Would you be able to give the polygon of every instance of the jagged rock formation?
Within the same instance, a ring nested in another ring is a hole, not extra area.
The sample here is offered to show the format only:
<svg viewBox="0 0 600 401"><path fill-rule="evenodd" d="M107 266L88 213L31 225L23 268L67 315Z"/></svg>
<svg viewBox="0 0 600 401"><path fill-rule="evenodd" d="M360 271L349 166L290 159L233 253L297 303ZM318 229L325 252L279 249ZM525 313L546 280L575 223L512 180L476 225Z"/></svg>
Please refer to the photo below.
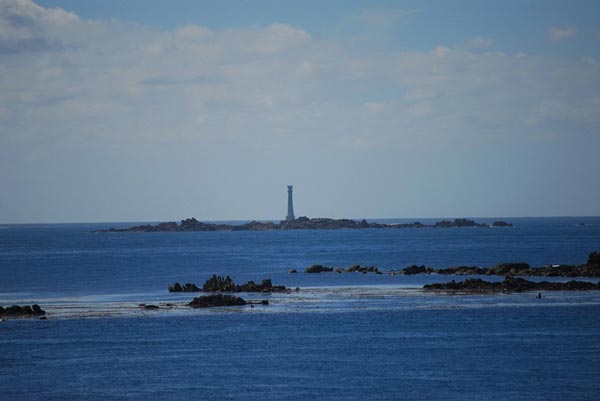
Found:
<svg viewBox="0 0 600 401"><path fill-rule="evenodd" d="M201 291L206 292L260 292L264 293L277 292L288 292L291 290L284 286L273 286L271 279L264 279L260 284L250 281L245 284L240 285L236 285L229 276L224 277L222 276L213 275L210 279L206 281L201 289L192 283L187 283L183 286L177 283L168 287L169 292L197 292Z"/></svg>
<svg viewBox="0 0 600 401"><path fill-rule="evenodd" d="M406 275L424 274L428 274L432 272L434 270L431 268L427 267L423 265L419 266L413 264L413 265L407 267L402 270L402 273Z"/></svg>
<svg viewBox="0 0 600 401"><path fill-rule="evenodd" d="M485 292L514 292L537 291L581 291L600 290L600 284L582 281L570 281L565 283L553 282L534 282L523 279L506 276L503 282L490 282L479 279L469 279L465 281L459 282L452 281L447 283L428 284L423 286L424 290L435 291L468 292L474 293Z"/></svg>
<svg viewBox="0 0 600 401"><path fill-rule="evenodd" d="M359 221L348 219L311 218L303 216L289 221L281 221L280 223L252 221L241 225L218 224L201 222L194 218L183 219L179 224L175 222L167 222L154 225L142 225L125 228L112 228L105 230L100 230L96 232L171 232L194 231L252 231L275 230L320 229L357 229L380 228L440 228L463 227L487 227L491 225L480 223L466 219L444 220L431 225L427 225L417 221L412 223L392 224L375 223L364 220ZM504 222L495 222L493 226L504 227L512 226L512 224Z"/></svg>
<svg viewBox="0 0 600 401"><path fill-rule="evenodd" d="M213 295L203 296L195 298L191 301L188 305L195 308L218 307L225 306L242 306L248 303L242 298L233 296L231 295L215 294Z"/></svg>
<svg viewBox="0 0 600 401"><path fill-rule="evenodd" d="M313 274L314 273L331 272L333 271L333 267L325 267L321 265L317 264L309 267L304 270L305 273L309 273Z"/></svg>
<svg viewBox="0 0 600 401"><path fill-rule="evenodd" d="M171 292L197 292L202 290L195 285L196 284L190 283L186 283L182 285L178 282L177 282L172 285L168 286L168 291Z"/></svg>
<svg viewBox="0 0 600 401"><path fill-rule="evenodd" d="M305 273L318 273L331 272L335 271L337 273L362 273L364 274L369 273L382 274L377 267L373 266L367 266L355 265L351 266L347 269L340 267L336 268L332 267L328 267L318 264L309 267L304 270Z"/></svg>
<svg viewBox="0 0 600 401"><path fill-rule="evenodd" d="M42 316L47 313L39 307L41 306L35 304L31 306L27 305L23 306L13 305L6 308L0 306L0 318L5 317L21 317Z"/></svg>

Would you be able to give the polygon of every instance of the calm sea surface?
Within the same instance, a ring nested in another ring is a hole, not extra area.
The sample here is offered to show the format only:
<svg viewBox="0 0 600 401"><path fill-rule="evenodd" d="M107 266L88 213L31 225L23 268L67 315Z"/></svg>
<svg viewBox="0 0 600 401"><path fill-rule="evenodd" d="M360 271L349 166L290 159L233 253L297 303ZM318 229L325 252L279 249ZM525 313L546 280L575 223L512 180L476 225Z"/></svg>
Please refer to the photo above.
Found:
<svg viewBox="0 0 600 401"><path fill-rule="evenodd" d="M600 293L546 293L542 301L529 294L453 296L422 293L422 284L464 278L430 275L408 276L348 274L287 274L316 263L347 267L352 264L374 265L383 270L400 269L413 263L436 267L463 265L491 266L504 262L527 262L534 266L585 263L590 252L600 249L600 217L579 218L506 219L516 225L510 228L321 230L249 232L134 233L92 233L97 229L128 226L132 224L0 225L0 305L38 303L49 312L48 320L28 319L0 321L0 400L304 400L308 399L375 400L599 400L600 385ZM230 275L237 283L266 278L301 291L288 294L242 294L247 299L270 299L270 306L194 310L183 306L195 294L168 294L167 285L176 281L202 284L212 273ZM140 310L138 303L152 303L162 306L158 312Z"/></svg>

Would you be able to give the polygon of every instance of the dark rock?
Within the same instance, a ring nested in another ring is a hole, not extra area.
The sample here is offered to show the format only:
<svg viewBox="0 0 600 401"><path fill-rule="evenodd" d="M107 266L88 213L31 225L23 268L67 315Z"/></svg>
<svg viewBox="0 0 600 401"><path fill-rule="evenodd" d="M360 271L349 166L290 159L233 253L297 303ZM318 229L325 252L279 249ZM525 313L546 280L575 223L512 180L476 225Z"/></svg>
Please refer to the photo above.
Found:
<svg viewBox="0 0 600 401"><path fill-rule="evenodd" d="M518 262L520 263L504 263L494 267L490 268L486 273L488 275L499 275L503 276L508 274L513 275L521 275L520 272L530 269L530 265L526 263Z"/></svg>
<svg viewBox="0 0 600 401"><path fill-rule="evenodd" d="M292 269L287 273L293 274L298 273L296 269Z"/></svg>
<svg viewBox="0 0 600 401"><path fill-rule="evenodd" d="M21 314L26 315L33 315L33 310L31 306L27 305L21 308Z"/></svg>
<svg viewBox="0 0 600 401"><path fill-rule="evenodd" d="M447 283L428 284L423 287L426 290L450 291L471 292L477 293L482 292L514 292L537 291L579 291L600 290L600 285L589 282L581 281L570 281L565 283L555 282L534 282L519 278L506 276L503 282L489 282L479 279L471 279L461 282L452 281Z"/></svg>
<svg viewBox="0 0 600 401"><path fill-rule="evenodd" d="M493 228L494 227L512 227L513 225L504 221L496 221L492 223Z"/></svg>
<svg viewBox="0 0 600 401"><path fill-rule="evenodd" d="M333 271L333 267L326 267L316 264L318 265L313 265L305 269L304 273L314 273L331 272Z"/></svg>
<svg viewBox="0 0 600 401"><path fill-rule="evenodd" d="M433 270L423 265L419 266L413 264L412 266L404 267L406 268L402 269L402 274L407 275L424 274L428 274Z"/></svg>
<svg viewBox="0 0 600 401"><path fill-rule="evenodd" d="M144 308L146 310L158 310L159 308L159 306L155 305L145 305Z"/></svg>
<svg viewBox="0 0 600 401"><path fill-rule="evenodd" d="M40 308L37 304L31 306L27 305L24 306L14 305L6 308L0 307L0 316L13 317L25 316L25 317L46 315L46 312Z"/></svg>
<svg viewBox="0 0 600 401"><path fill-rule="evenodd" d="M600 252L593 252L589 254L587 265L600 265Z"/></svg>
<svg viewBox="0 0 600 401"><path fill-rule="evenodd" d="M379 271L377 267L373 266L367 266L353 265L347 269L347 272L356 272L365 274L368 273L378 273Z"/></svg>
<svg viewBox="0 0 600 401"><path fill-rule="evenodd" d="M475 221L466 219L456 219L453 221L443 220L435 223L433 227L440 228L464 227L487 227L487 224L476 223Z"/></svg>
<svg viewBox="0 0 600 401"><path fill-rule="evenodd" d="M217 307L226 306L242 306L247 304L245 300L239 297L237 297L230 295L217 294L211 295L198 297L193 299L188 305L195 308Z"/></svg>
<svg viewBox="0 0 600 401"><path fill-rule="evenodd" d="M12 305L12 306L6 308L4 314L4 315L8 316L12 316L21 315L22 311L22 309L20 306L16 305Z"/></svg>
<svg viewBox="0 0 600 401"><path fill-rule="evenodd" d="M33 304L35 305L32 305L33 314L36 315L44 315L47 313L43 310L42 310L38 304Z"/></svg>
<svg viewBox="0 0 600 401"><path fill-rule="evenodd" d="M441 269L434 270L434 272L438 274L451 275L485 275L488 271L487 269L475 266L459 266L457 267L453 267Z"/></svg>
<svg viewBox="0 0 600 401"><path fill-rule="evenodd" d="M221 276L213 275L210 279L206 281L202 288L202 291L207 292L231 292L235 291L235 285L232 279L228 276L225 277Z"/></svg>
<svg viewBox="0 0 600 401"><path fill-rule="evenodd" d="M203 286L202 291L207 292L261 292L265 293L274 292L289 292L288 288L284 286L273 286L271 279L264 279L259 285L253 281L250 281L245 284L240 285L236 285L229 276L226 277L213 275Z"/></svg>
<svg viewBox="0 0 600 401"><path fill-rule="evenodd" d="M169 292L198 292L202 290L195 285L196 284L190 283L186 283L183 285L177 282L171 286L168 287Z"/></svg>

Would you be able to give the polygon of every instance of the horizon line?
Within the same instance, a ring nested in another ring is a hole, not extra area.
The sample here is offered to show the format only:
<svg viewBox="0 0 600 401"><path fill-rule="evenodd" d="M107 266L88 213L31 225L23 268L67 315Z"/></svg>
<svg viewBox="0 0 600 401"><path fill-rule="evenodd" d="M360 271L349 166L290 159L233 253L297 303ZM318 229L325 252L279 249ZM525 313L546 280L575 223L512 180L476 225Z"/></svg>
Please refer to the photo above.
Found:
<svg viewBox="0 0 600 401"><path fill-rule="evenodd" d="M273 222L282 221L286 219L283 219L201 219L192 216L182 219L145 220L129 221L60 221L38 222L0 222L0 225L48 225L71 224L126 224L147 223L180 222L188 218L196 218L198 221L210 223L231 222L249 222L254 221L265 222ZM524 219L529 218L533 219L542 218L600 218L600 215L541 215L536 216L460 216L414 217L386 217L354 218L331 218L337 220L342 219L348 219L357 221L364 220L370 221L379 220L392 220L396 219L401 220L438 219L458 219L462 218L475 219ZM329 218L331 217L310 217L313 218Z"/></svg>

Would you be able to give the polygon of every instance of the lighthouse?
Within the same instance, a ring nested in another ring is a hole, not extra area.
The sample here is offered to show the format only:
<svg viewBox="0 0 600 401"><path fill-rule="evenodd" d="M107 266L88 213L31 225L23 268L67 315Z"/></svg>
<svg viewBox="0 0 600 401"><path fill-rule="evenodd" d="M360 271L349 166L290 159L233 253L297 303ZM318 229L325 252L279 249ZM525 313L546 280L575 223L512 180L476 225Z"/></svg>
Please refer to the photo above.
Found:
<svg viewBox="0 0 600 401"><path fill-rule="evenodd" d="M293 221L295 218L293 208L293 186L289 185L288 187L287 185L288 193L288 207L287 212L286 221Z"/></svg>

